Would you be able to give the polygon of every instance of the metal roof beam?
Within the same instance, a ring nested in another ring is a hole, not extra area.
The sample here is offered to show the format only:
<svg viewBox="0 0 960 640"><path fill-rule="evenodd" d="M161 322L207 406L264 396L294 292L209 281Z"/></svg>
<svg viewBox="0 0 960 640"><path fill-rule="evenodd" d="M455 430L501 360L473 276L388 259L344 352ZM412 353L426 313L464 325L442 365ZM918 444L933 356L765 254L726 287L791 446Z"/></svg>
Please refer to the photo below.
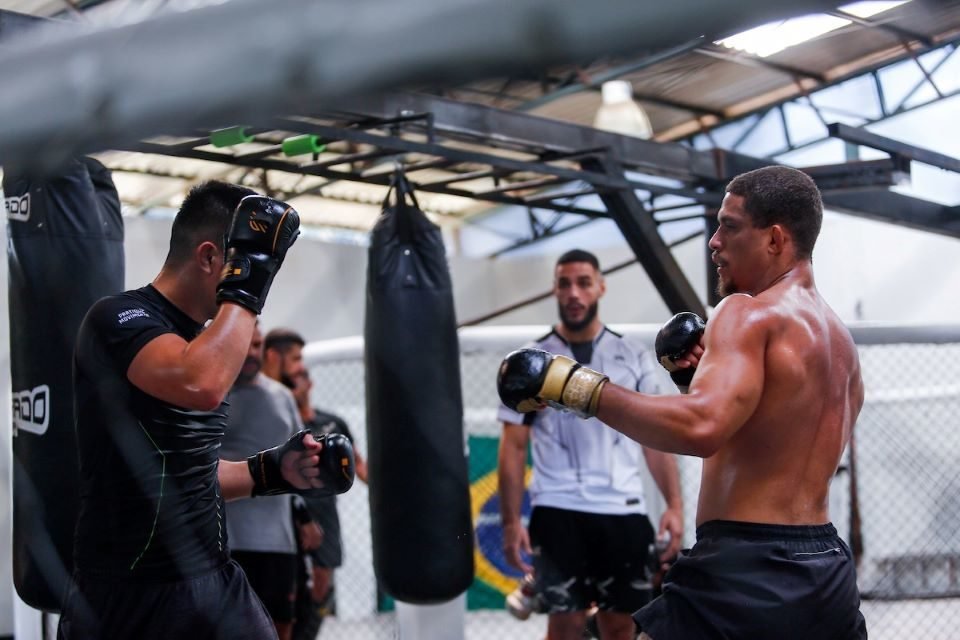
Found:
<svg viewBox="0 0 960 640"><path fill-rule="evenodd" d="M944 154L875 134L862 128L854 127L840 123L830 123L828 127L828 135L843 140L849 143L868 147L888 153L892 156L898 156L950 171L960 173L960 159Z"/></svg>
<svg viewBox="0 0 960 640"><path fill-rule="evenodd" d="M692 311L706 317L705 307L659 233L657 223L630 189L604 191L600 196L610 215L616 222L624 237L672 313L683 311ZM623 167L608 159L591 158L583 160L581 164L586 169L612 176L624 174Z"/></svg>
<svg viewBox="0 0 960 640"><path fill-rule="evenodd" d="M935 43L933 39L923 34L917 33L890 23L884 22L880 22L857 16L839 9L822 12L828 15L844 19L860 26L885 31L907 41L912 40L917 41L928 47L932 47Z"/></svg>
<svg viewBox="0 0 960 640"><path fill-rule="evenodd" d="M909 179L910 173L910 161L898 156L884 159L860 161L850 161L840 164L800 167L800 170L811 176L823 192L852 191L862 189L878 189L900 184Z"/></svg>
<svg viewBox="0 0 960 640"><path fill-rule="evenodd" d="M296 166L280 160L261 159L245 161L239 158L232 158L218 153L196 149L172 153L161 144L149 142L142 142L128 146L125 150L198 159L221 163L231 163L238 166L277 171L299 173L327 178L333 180L345 180L389 187L392 172L385 172L369 175L363 175L311 165ZM416 190L456 196L508 205L527 206L523 199L496 194L492 194L481 197L475 193L461 189L439 188L415 184ZM598 211L556 204L548 208L553 210L592 216L598 216Z"/></svg>
<svg viewBox="0 0 960 640"><path fill-rule="evenodd" d="M838 192L822 191L823 207L852 215L894 224L929 232L960 238L960 216L956 212L957 207L951 207L884 189L856 190L844 189ZM739 173L774 164L757 158L715 150L718 156L718 165L722 174L731 178ZM836 166L840 171L846 165L840 164Z"/></svg>
<svg viewBox="0 0 960 640"><path fill-rule="evenodd" d="M733 53L712 46L693 49L695 53L709 57L737 64L776 71L795 77L812 79L821 84L826 83L827 79L823 75L807 70L781 63L740 51Z"/></svg>
<svg viewBox="0 0 960 640"><path fill-rule="evenodd" d="M474 104L467 104L423 94L394 93L380 96L369 96L352 100L341 106L354 112L386 117L408 109L433 112L436 130L488 141L492 146L508 141L525 145L533 152L554 151L564 153L572 153L587 149L607 148L626 166L649 174L687 179L694 177L711 178L716 174L709 154L675 143L660 143L598 130L588 127L543 118L523 113L501 110Z"/></svg>
<svg viewBox="0 0 960 640"><path fill-rule="evenodd" d="M960 216L957 212L957 207L951 207L886 190L852 193L823 193L823 199L825 207L856 216L953 237L960 238Z"/></svg>

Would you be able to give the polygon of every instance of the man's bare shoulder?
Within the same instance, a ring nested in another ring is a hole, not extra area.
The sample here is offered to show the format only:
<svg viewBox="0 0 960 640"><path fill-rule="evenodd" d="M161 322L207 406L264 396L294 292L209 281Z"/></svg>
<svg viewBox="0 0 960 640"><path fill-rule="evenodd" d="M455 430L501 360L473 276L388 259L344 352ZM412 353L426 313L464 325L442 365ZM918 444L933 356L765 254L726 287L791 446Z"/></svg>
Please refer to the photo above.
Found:
<svg viewBox="0 0 960 640"><path fill-rule="evenodd" d="M709 330L711 324L728 326L731 328L744 329L758 327L769 320L771 314L768 304L751 295L742 293L735 293L727 296L717 305L710 317L707 326Z"/></svg>

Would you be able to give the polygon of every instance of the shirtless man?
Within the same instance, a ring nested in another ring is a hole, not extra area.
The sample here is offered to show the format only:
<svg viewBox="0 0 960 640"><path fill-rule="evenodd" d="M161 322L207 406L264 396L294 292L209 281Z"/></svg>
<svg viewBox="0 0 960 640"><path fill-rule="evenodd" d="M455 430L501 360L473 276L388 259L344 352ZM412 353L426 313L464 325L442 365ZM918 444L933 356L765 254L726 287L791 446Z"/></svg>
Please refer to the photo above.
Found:
<svg viewBox="0 0 960 640"><path fill-rule="evenodd" d="M561 405L582 416L594 416L647 447L704 458L698 509L696 545L682 555L664 580L663 595L633 615L642 639L663 640L682 638L866 638L852 554L830 523L827 491L864 400L857 350L848 331L819 294L814 283L811 256L823 215L819 191L809 176L787 167L768 167L739 176L729 183L718 217L719 227L710 242L724 300L718 305L700 341L678 360L678 367L697 367L686 396L651 396L613 385L604 376L561 357L533 350L512 353L501 366L498 387L507 406Z"/></svg>

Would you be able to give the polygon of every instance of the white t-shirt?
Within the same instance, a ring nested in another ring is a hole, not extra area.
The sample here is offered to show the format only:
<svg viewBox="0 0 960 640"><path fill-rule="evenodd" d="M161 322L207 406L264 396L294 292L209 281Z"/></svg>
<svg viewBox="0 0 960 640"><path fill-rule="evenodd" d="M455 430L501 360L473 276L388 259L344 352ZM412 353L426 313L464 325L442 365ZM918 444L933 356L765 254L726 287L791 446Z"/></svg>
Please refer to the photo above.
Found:
<svg viewBox="0 0 960 640"><path fill-rule="evenodd" d="M590 513L613 514L647 513L641 472L645 464L641 445L594 418L584 420L568 412L550 408L523 415L502 405L497 415L500 421L531 427L533 474L529 489L532 505L553 507ZM649 394L676 394L677 390L650 351L629 343L620 335L605 327L593 341L590 361L581 363L608 376L613 383ZM576 358L570 345L554 330L527 346Z"/></svg>

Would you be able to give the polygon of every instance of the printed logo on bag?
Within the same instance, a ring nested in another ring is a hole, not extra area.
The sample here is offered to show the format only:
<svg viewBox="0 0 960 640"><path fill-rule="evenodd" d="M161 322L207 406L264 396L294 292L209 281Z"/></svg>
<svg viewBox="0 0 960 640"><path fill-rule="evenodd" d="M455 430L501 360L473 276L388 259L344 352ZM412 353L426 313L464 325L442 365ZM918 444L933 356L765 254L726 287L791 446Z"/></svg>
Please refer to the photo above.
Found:
<svg viewBox="0 0 960 640"><path fill-rule="evenodd" d="M48 385L40 385L32 389L16 391L12 393L13 422L13 431L16 436L18 429L39 435L43 435L47 431L49 423L50 391Z"/></svg>
<svg viewBox="0 0 960 640"><path fill-rule="evenodd" d="M24 222L29 221L30 209L30 194L29 192L20 196L12 196L4 198L6 212L8 220Z"/></svg>

